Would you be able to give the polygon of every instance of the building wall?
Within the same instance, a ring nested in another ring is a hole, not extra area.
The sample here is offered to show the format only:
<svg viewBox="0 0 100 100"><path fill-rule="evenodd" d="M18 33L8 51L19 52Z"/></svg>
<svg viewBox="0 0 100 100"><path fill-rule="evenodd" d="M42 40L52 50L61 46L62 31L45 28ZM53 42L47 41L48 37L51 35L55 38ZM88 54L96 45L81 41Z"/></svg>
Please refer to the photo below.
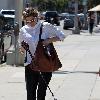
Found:
<svg viewBox="0 0 100 100"><path fill-rule="evenodd" d="M14 9L15 6L14 3L15 5L14 1L15 0L0 0L0 10L3 9Z"/></svg>
<svg viewBox="0 0 100 100"><path fill-rule="evenodd" d="M7 0L7 8L10 9L15 9L15 0Z"/></svg>
<svg viewBox="0 0 100 100"><path fill-rule="evenodd" d="M7 9L7 0L0 0L0 10L3 9Z"/></svg>
<svg viewBox="0 0 100 100"><path fill-rule="evenodd" d="M16 5L15 2L16 4L15 0L0 0L0 10L3 9L15 9ZM25 8L25 3L31 3L31 0L23 0L23 5Z"/></svg>

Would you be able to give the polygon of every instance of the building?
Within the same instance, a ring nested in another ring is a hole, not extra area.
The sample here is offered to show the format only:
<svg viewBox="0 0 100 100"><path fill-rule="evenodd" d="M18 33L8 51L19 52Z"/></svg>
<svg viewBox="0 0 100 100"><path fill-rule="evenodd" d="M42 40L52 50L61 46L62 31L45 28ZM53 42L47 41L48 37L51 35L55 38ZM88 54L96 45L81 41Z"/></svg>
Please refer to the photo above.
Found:
<svg viewBox="0 0 100 100"><path fill-rule="evenodd" d="M16 5L16 0L0 0L1 4L0 2L0 10L3 9L15 9ZM31 0L23 0L23 5L25 8L26 4L27 3L31 3Z"/></svg>
<svg viewBox="0 0 100 100"><path fill-rule="evenodd" d="M15 5L14 1L16 0L0 0L1 4L0 2L0 10L3 9L14 9Z"/></svg>

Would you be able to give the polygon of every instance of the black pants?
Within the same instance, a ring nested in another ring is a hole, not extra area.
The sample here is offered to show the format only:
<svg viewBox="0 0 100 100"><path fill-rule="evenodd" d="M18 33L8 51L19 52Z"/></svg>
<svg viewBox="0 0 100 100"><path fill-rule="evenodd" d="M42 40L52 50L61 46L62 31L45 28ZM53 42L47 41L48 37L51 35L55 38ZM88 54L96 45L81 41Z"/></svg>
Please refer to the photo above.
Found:
<svg viewBox="0 0 100 100"><path fill-rule="evenodd" d="M29 67L25 67L25 76L26 84L27 96L27 100L36 100L36 96L37 96L37 100L45 100L47 85L48 85L50 81L52 76L52 72L42 72L40 75L40 72L31 70ZM43 79L44 77L45 81ZM42 78L41 76L42 73ZM46 80L46 85L45 83Z"/></svg>
<svg viewBox="0 0 100 100"><path fill-rule="evenodd" d="M89 33L91 33L92 35L94 23L89 23Z"/></svg>

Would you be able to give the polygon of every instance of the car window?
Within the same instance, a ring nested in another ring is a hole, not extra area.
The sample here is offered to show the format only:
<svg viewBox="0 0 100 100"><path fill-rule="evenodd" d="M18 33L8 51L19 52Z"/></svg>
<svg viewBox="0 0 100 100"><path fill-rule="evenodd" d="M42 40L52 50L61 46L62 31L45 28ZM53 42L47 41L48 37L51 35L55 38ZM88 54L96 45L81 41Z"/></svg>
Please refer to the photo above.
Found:
<svg viewBox="0 0 100 100"><path fill-rule="evenodd" d="M14 15L16 13L13 11L2 11L2 14Z"/></svg>
<svg viewBox="0 0 100 100"><path fill-rule="evenodd" d="M14 18L7 18L6 16L5 20L7 24L14 25Z"/></svg>
<svg viewBox="0 0 100 100"><path fill-rule="evenodd" d="M73 20L74 20L74 17L76 16L71 16L70 14L69 18Z"/></svg>
<svg viewBox="0 0 100 100"><path fill-rule="evenodd" d="M57 12L46 12L45 17L54 17L58 16Z"/></svg>
<svg viewBox="0 0 100 100"><path fill-rule="evenodd" d="M4 24L4 16L0 14L0 33Z"/></svg>

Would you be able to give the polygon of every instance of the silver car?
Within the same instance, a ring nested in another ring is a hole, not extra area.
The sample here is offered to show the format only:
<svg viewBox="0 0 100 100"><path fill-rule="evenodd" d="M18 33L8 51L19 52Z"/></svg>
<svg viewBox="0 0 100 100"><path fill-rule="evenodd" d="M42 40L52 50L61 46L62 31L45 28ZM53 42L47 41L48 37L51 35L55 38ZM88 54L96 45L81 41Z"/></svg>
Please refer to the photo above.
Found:
<svg viewBox="0 0 100 100"><path fill-rule="evenodd" d="M74 22L75 14L69 14L64 20L63 30L64 29L73 28L74 26ZM79 18L78 22L80 30L83 26L84 22L84 14L77 14L78 19Z"/></svg>
<svg viewBox="0 0 100 100"><path fill-rule="evenodd" d="M64 21L63 29L73 28L74 26L74 19L75 15L73 14L69 14L64 20Z"/></svg>

